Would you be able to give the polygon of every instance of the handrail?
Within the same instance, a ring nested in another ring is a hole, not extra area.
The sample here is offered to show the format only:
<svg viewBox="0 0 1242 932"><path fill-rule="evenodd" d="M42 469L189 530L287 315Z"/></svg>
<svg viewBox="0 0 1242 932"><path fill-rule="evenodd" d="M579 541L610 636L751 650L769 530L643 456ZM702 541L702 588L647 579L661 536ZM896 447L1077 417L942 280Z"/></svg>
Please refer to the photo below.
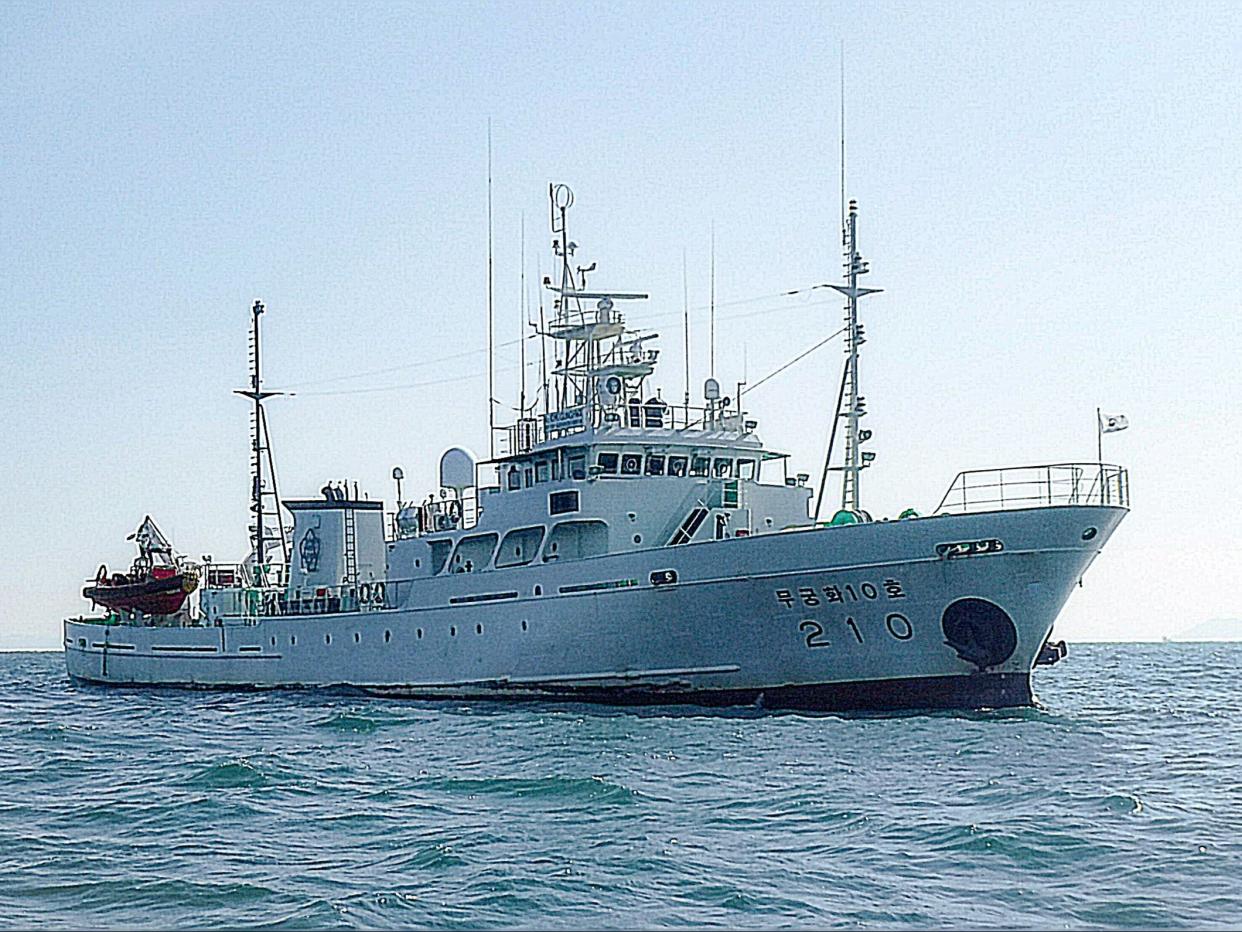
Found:
<svg viewBox="0 0 1242 932"><path fill-rule="evenodd" d="M1116 465L1100 463L1058 463L959 471L934 513L963 513L1072 505L1107 505L1129 508L1129 491L1128 470Z"/></svg>
<svg viewBox="0 0 1242 932"><path fill-rule="evenodd" d="M204 589L230 589L254 587L255 583L253 565L241 563L221 563L211 562L200 565L200 576ZM269 564L264 573L264 589L282 589L287 585L289 568L287 564Z"/></svg>

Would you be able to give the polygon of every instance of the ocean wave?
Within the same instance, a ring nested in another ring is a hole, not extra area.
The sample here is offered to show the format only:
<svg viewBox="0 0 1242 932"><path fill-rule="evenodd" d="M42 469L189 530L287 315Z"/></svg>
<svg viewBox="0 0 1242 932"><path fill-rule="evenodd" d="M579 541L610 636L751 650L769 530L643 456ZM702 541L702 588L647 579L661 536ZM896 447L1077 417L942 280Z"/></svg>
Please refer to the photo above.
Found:
<svg viewBox="0 0 1242 932"><path fill-rule="evenodd" d="M88 688L68 685L58 656L0 655L0 927L248 928L707 927L752 928L1225 927L1241 916L1242 733L1242 696L1234 685L1242 648L1125 645L1075 648L1067 662L1036 673L1042 708L999 712L848 716L526 705L413 703L326 690L238 693Z"/></svg>

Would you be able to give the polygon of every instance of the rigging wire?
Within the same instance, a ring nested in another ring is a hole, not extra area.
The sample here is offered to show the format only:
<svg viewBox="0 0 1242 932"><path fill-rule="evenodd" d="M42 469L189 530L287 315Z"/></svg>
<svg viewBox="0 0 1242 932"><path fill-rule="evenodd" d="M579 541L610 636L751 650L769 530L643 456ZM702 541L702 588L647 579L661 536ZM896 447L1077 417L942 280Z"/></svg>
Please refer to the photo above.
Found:
<svg viewBox="0 0 1242 932"><path fill-rule="evenodd" d="M286 392L293 397L322 397L361 394L367 394L435 386L477 379L486 373L474 372L462 375L395 385L345 389L299 392ZM753 384L743 389L743 395L753 391L846 332L846 328L841 328L786 362ZM496 372L510 372L518 370L520 366L512 365L497 368ZM529 367L533 367L537 364L533 360L524 364ZM526 339L538 339L538 334L527 337ZM753 314L736 316L753 316Z"/></svg>
<svg viewBox="0 0 1242 932"><path fill-rule="evenodd" d="M320 397L376 393L434 386L472 380L484 377L487 372L479 371L461 375L397 385L377 386L358 388L300 392L285 392L289 397ZM497 367L496 372L510 372L518 368L517 366Z"/></svg>
<svg viewBox="0 0 1242 932"><path fill-rule="evenodd" d="M415 369L479 355L487 352L486 348L475 348L408 363L326 377L287 383L280 386L280 390L295 389L309 386L322 385ZM716 307L734 307L800 295L805 297L817 290L830 287L826 284L815 284L810 286L727 301L716 301ZM733 320L790 309L788 305L780 305L739 314L721 315L719 320ZM540 333L495 343L496 350L517 346L525 339L539 339ZM678 315L677 310L644 315L644 320L658 320ZM812 306L837 300L835 294L830 300L805 302L803 306ZM690 305L689 311L708 309L709 305Z"/></svg>
<svg viewBox="0 0 1242 932"><path fill-rule="evenodd" d="M741 395L750 393L777 375L784 371L822 347L835 338L844 334L847 328L841 328L779 367L752 385L748 386L742 390Z"/></svg>
<svg viewBox="0 0 1242 932"><path fill-rule="evenodd" d="M463 381L479 377L485 373L476 372L463 375L394 385L305 391L283 390L286 395L305 397L321 397L356 394L365 394L427 387ZM367 374L384 374L413 367L433 364L439 360L429 360L400 367L392 367L368 373L360 373L353 376L342 376L298 384L315 385L341 381ZM749 392L835 337L844 332L842 328L775 372L770 374L745 390ZM774 307L723 317L724 321L741 319L788 310L784 307ZM515 346L526 340L542 339L543 333L534 333L525 337L500 343L499 347ZM452 355L444 359L454 359L478 354L479 350L472 350ZM518 370L519 366L498 367L497 372L510 372ZM808 306L831 303L836 299L825 299L817 302L808 302Z"/></svg>

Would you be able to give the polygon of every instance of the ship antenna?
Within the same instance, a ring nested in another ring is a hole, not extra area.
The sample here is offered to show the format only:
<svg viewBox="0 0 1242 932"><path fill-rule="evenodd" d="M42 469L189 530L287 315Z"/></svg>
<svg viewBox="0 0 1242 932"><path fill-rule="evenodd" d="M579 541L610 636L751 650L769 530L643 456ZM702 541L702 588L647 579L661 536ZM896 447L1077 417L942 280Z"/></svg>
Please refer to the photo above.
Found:
<svg viewBox="0 0 1242 932"><path fill-rule="evenodd" d="M714 379L715 375L715 249L715 231L714 219L711 225L710 250L710 286L709 309L709 377Z"/></svg>
<svg viewBox="0 0 1242 932"><path fill-rule="evenodd" d="M257 299L252 306L251 352L250 356L251 368L250 387L246 390L236 390L236 394L252 399L253 405L251 432L251 510L253 522L250 526L255 562L256 583L263 584L268 543L273 539L267 532L267 517L274 516L278 530L281 559L288 563L287 541L280 507L273 456L263 400L284 393L267 391L262 389L260 321L266 307ZM267 491L263 475L265 460L271 481L271 490ZM266 509L265 500L270 497L273 501L271 509Z"/></svg>
<svg viewBox="0 0 1242 932"><path fill-rule="evenodd" d="M859 348L864 341L863 329L858 320L858 298L882 290L858 286L858 277L870 270L857 249L857 203L852 199L845 205L845 147L844 46L842 42L841 96L841 175L843 210L842 236L845 249L845 284L830 286L848 299L845 308L846 360L843 382L844 408L838 403L837 417L845 419L846 427L842 491L842 510L857 512L861 510L859 484L861 470L874 458L874 454L861 452L860 445L870 437L870 431L859 431L859 419L865 415L865 398L859 392L859 378L858 374Z"/></svg>
<svg viewBox="0 0 1242 932"><path fill-rule="evenodd" d="M840 43L840 209L842 240L842 245L845 246L846 216L846 137L845 78L844 39Z"/></svg>
<svg viewBox="0 0 1242 932"><path fill-rule="evenodd" d="M545 416L549 413L550 404L547 365L547 340L543 291L541 287L538 292L540 351L541 378L543 398L543 412ZM537 278L542 281L541 259L537 257Z"/></svg>
<svg viewBox="0 0 1242 932"><path fill-rule="evenodd" d="M493 217L492 194L492 145L491 122L490 116L487 123L487 214L488 236L487 285L488 372L489 457L495 459L495 401L494 378L494 314L493 291Z"/></svg>
<svg viewBox="0 0 1242 932"><path fill-rule="evenodd" d="M683 247L683 323L684 345L684 414L686 423L689 424L690 388L690 335L688 289L688 278L687 255L685 247Z"/></svg>
<svg viewBox="0 0 1242 932"><path fill-rule="evenodd" d="M525 215L523 210L521 214L520 254L521 258L521 286L520 309L521 313L520 340L520 376L519 419L526 417L526 348L528 316L528 297L526 279L525 252Z"/></svg>

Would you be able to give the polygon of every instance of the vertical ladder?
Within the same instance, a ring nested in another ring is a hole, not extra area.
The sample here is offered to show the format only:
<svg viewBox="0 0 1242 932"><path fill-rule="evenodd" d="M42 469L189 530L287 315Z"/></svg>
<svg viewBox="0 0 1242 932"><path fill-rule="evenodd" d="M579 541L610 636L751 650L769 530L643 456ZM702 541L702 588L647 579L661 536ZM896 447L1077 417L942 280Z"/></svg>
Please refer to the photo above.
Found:
<svg viewBox="0 0 1242 932"><path fill-rule="evenodd" d="M356 526L355 521L355 512L353 508L347 505L344 511L344 538L345 582L357 582Z"/></svg>

